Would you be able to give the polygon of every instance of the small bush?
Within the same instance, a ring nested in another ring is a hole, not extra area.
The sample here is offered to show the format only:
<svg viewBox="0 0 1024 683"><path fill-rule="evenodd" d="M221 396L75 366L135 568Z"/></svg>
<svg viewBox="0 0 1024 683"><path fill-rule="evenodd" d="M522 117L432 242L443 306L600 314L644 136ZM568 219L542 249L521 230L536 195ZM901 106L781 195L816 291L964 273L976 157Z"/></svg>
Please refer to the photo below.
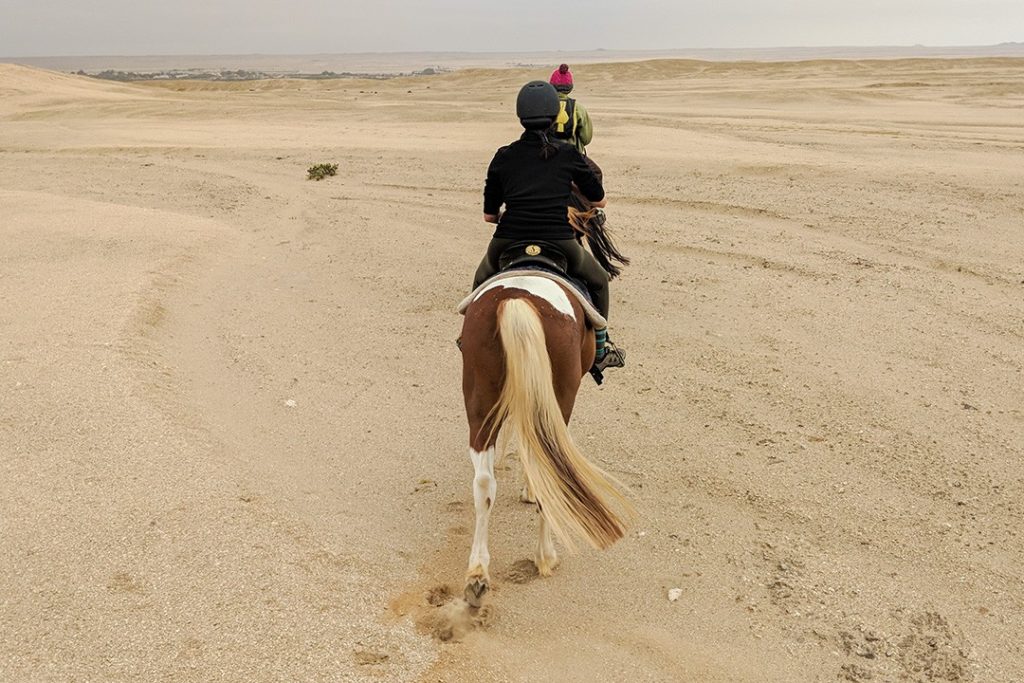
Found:
<svg viewBox="0 0 1024 683"><path fill-rule="evenodd" d="M338 168L338 164L322 164L324 163L311 166L307 171L308 179L316 180L318 181L330 176L335 176Z"/></svg>

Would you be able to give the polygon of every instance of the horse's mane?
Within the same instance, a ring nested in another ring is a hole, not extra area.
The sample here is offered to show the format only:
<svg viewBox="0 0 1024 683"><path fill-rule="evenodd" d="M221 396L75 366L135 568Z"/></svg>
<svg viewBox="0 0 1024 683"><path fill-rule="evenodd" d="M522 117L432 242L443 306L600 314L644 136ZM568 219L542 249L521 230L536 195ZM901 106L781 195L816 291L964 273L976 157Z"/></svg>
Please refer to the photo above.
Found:
<svg viewBox="0 0 1024 683"><path fill-rule="evenodd" d="M630 259L619 251L613 240L602 212L597 209L574 187L570 200L568 211L569 222L577 233L586 238L588 246L596 259L609 275L610 280L621 274L621 267L614 262L625 266L630 264ZM600 180L603 175L599 167L588 157L584 158Z"/></svg>
<svg viewBox="0 0 1024 683"><path fill-rule="evenodd" d="M611 261L616 261L623 265L630 265L630 259L618 250L611 238L611 233L608 229L603 213L592 207L588 208L589 202L573 191L569 209L569 223L575 231L579 232L581 236L587 238L587 244L597 261L608 272L608 281L623 272L622 268Z"/></svg>

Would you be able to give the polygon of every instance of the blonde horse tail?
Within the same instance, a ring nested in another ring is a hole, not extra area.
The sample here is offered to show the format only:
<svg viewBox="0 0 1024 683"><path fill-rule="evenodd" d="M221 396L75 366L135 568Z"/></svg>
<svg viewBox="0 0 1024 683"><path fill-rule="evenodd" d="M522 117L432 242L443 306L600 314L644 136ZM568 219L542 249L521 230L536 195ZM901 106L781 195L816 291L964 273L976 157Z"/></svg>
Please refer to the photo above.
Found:
<svg viewBox="0 0 1024 683"><path fill-rule="evenodd" d="M573 536L581 536L596 548L606 549L625 534L625 516L632 513L632 507L607 474L587 460L575 444L565 423L554 389L552 368L541 319L533 305L525 299L512 298L502 301L498 307L498 326L506 360L505 382L492 414L492 425L506 424L518 438L525 476L543 514L554 532L570 549L574 549Z"/></svg>

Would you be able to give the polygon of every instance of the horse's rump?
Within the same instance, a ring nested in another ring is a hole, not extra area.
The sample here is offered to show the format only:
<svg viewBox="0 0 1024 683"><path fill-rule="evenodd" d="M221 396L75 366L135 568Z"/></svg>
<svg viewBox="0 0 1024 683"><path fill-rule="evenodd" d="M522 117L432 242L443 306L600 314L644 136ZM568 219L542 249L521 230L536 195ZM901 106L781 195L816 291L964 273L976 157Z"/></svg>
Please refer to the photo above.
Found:
<svg viewBox="0 0 1024 683"><path fill-rule="evenodd" d="M522 268L499 272L484 282L460 302L457 307L457 313L466 314L470 306L485 293L497 287L516 288L520 278L540 278L554 282L564 290L568 298L574 299L579 305L589 324L596 329L607 327L607 321L596 309L589 297L589 293L577 287L566 277L547 270ZM545 299L548 303L554 305L552 301ZM571 312L574 318L576 312Z"/></svg>

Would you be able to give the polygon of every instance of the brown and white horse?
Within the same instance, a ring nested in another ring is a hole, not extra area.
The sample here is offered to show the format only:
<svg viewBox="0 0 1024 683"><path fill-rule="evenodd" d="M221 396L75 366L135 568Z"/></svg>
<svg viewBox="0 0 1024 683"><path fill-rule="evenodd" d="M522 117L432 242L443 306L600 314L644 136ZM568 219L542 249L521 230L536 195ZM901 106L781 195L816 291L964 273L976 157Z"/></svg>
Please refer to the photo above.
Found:
<svg viewBox="0 0 1024 683"><path fill-rule="evenodd" d="M466 310L461 340L463 359L463 390L469 427L469 453L475 469L473 488L476 522L464 593L468 603L477 608L490 583L487 540L489 516L497 494L494 469L498 431L504 427L517 442L528 489L540 508L539 537L534 561L540 575L549 576L558 562L552 534L572 549L574 536L580 536L596 548L605 549L623 536L630 505L601 469L586 460L567 429L582 378L593 364L596 340L579 302L560 283L539 275L522 275L499 280L481 290Z"/></svg>

